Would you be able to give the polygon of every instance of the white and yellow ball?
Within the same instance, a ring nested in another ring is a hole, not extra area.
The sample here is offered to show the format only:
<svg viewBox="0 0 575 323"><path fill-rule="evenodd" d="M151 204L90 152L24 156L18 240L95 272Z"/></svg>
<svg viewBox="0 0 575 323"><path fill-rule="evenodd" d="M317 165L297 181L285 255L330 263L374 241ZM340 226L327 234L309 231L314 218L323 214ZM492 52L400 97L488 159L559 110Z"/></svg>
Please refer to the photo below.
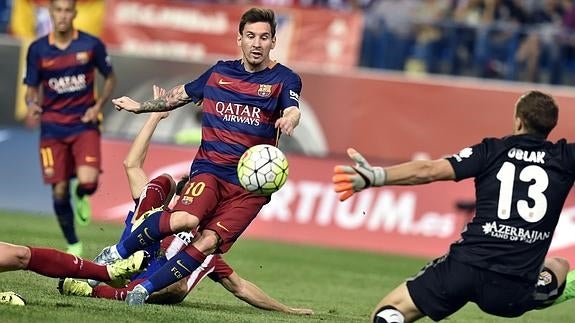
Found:
<svg viewBox="0 0 575 323"><path fill-rule="evenodd" d="M22 306L26 305L26 302L24 298L18 294L14 292L10 291L6 292L0 292L0 304L11 305Z"/></svg>
<svg viewBox="0 0 575 323"><path fill-rule="evenodd" d="M251 147L245 151L238 163L237 170L239 182L247 191L262 195L269 195L279 190L284 185L287 180L289 169L288 161L282 151L277 147L265 144L262 144Z"/></svg>

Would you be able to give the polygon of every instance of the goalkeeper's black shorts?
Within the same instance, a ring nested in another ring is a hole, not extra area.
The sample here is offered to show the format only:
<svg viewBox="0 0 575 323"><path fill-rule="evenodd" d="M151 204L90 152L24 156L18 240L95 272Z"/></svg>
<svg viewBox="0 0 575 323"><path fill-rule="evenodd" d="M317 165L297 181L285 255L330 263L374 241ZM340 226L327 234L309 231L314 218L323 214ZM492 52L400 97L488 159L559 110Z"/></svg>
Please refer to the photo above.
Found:
<svg viewBox="0 0 575 323"><path fill-rule="evenodd" d="M425 315L436 321L443 319L459 310L468 302L474 302L486 313L502 317L517 317L530 310L543 308L552 304L555 299L560 295L565 285L558 286L558 281L554 274L546 268L542 269L538 283L529 282L522 278L499 273L477 267L457 261L447 256L435 259L431 262L415 277L407 281L407 288L412 299L419 310Z"/></svg>

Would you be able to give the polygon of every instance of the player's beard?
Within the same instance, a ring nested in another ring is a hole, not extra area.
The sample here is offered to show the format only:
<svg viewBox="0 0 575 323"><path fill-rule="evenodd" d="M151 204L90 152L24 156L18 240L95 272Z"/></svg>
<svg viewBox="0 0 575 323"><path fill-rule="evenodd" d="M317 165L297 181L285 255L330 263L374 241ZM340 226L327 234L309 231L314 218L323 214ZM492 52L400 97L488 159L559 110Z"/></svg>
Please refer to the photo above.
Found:
<svg viewBox="0 0 575 323"><path fill-rule="evenodd" d="M267 56L262 52L255 55L251 52L249 52L248 55L244 55L243 61L244 65L244 67L247 63L250 69L255 71L259 71L266 67L269 60Z"/></svg>
<svg viewBox="0 0 575 323"><path fill-rule="evenodd" d="M65 22L59 22L53 25L56 32L62 34L66 34L72 32L73 28L72 24L64 21Z"/></svg>

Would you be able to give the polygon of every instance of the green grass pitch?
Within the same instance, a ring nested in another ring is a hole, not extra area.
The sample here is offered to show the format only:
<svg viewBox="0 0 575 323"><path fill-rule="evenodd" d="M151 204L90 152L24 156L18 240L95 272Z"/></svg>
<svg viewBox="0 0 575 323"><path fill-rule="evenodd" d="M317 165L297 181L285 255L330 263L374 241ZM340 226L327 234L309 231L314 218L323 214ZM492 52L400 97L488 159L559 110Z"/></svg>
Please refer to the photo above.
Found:
<svg viewBox="0 0 575 323"><path fill-rule="evenodd" d="M269 294L286 304L296 307L306 307L314 309L316 314L312 316L298 316L258 310L237 299L209 279L204 280L187 298L182 304L174 306L147 305L142 307L129 307L123 302L100 299L60 296L56 290L57 280L25 271L0 273L0 291L17 291L28 301L27 307L0 306L0 321L5 323L12 322L92 322L111 323L134 322L352 322L369 322L369 314L380 298L408 276L414 274L425 264L427 260L360 252L355 252L244 239L239 241L225 257L239 274L254 282ZM50 247L62 249L65 245L54 217L4 211L0 211L0 240L19 244ZM468 305L447 320L447 322L483 323L492 322L574 322L571 309L572 303L568 302L543 311L535 311L513 320L497 318L484 314L473 304ZM117 225L96 223L79 229L79 234L84 242L87 257L94 257L102 247L115 241L122 228ZM419 322L432 322L428 318Z"/></svg>

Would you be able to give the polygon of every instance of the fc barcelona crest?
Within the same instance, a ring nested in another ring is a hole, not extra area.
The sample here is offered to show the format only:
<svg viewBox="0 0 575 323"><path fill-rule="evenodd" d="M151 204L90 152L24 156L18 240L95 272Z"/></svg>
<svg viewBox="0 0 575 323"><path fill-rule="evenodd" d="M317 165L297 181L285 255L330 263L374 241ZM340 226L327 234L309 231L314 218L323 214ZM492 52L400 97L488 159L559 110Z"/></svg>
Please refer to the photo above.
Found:
<svg viewBox="0 0 575 323"><path fill-rule="evenodd" d="M89 53L85 51L80 52L76 53L76 60L81 64L86 64L89 60Z"/></svg>
<svg viewBox="0 0 575 323"><path fill-rule="evenodd" d="M260 97L268 97L271 95L272 91L272 85L262 84L260 84L258 91L259 92L257 92Z"/></svg>

